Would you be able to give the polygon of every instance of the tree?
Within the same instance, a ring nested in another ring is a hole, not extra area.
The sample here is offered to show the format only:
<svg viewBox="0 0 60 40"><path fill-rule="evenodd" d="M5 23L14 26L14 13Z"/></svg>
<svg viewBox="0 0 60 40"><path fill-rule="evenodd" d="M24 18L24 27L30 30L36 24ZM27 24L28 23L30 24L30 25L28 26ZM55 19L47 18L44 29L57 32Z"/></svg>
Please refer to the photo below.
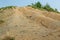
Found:
<svg viewBox="0 0 60 40"><path fill-rule="evenodd" d="M53 9L49 4L47 4L44 6L42 6L42 5L39 1L34 4L32 3L33 4L28 6L31 6L33 8L44 10L50 11L53 12L58 12L58 10L57 9Z"/></svg>
<svg viewBox="0 0 60 40"><path fill-rule="evenodd" d="M37 1L34 5L33 2L31 6L34 8L38 8L38 9L42 7L41 3L38 1L38 3Z"/></svg>
<svg viewBox="0 0 60 40"><path fill-rule="evenodd" d="M55 7L55 12L59 12L58 11Z"/></svg>
<svg viewBox="0 0 60 40"><path fill-rule="evenodd" d="M41 8L41 6L42 6L40 2L38 1L39 2L35 3L35 5L37 8Z"/></svg>
<svg viewBox="0 0 60 40"><path fill-rule="evenodd" d="M54 11L54 9L49 6L51 5L46 4L43 8L47 10L48 11Z"/></svg>

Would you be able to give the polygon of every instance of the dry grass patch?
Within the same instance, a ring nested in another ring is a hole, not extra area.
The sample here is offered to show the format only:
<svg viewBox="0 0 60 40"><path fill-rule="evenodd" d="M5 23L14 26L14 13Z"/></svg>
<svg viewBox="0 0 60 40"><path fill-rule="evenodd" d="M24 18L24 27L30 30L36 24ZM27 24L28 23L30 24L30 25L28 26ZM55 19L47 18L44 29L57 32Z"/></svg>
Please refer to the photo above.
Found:
<svg viewBox="0 0 60 40"><path fill-rule="evenodd" d="M14 37L6 36L1 40L15 40L15 38Z"/></svg>
<svg viewBox="0 0 60 40"><path fill-rule="evenodd" d="M0 20L0 24L4 23L4 20Z"/></svg>

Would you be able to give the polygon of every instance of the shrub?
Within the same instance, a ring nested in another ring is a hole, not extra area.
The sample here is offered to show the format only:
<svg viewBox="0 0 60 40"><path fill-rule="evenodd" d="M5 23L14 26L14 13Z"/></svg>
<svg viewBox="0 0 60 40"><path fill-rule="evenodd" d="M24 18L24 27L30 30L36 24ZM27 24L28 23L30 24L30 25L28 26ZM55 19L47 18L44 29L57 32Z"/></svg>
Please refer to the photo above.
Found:
<svg viewBox="0 0 60 40"><path fill-rule="evenodd" d="M58 12L58 10L57 9L53 9L52 6L51 8L49 4L47 4L44 6L42 6L42 5L39 1L34 4L32 2L32 5L27 5L30 6L33 8L40 9L41 10L45 10L54 12Z"/></svg>
<svg viewBox="0 0 60 40"><path fill-rule="evenodd" d="M35 3L35 5L37 8L41 8L41 6L42 6L40 2L36 2L38 3Z"/></svg>
<svg viewBox="0 0 60 40"><path fill-rule="evenodd" d="M51 5L46 4L43 8L48 11L54 11L54 9L49 6Z"/></svg>
<svg viewBox="0 0 60 40"><path fill-rule="evenodd" d="M38 1L38 3L37 1L34 5L33 2L31 6L34 8L38 8L38 9L42 7L41 3Z"/></svg>
<svg viewBox="0 0 60 40"><path fill-rule="evenodd" d="M55 12L59 13L57 9L55 7Z"/></svg>

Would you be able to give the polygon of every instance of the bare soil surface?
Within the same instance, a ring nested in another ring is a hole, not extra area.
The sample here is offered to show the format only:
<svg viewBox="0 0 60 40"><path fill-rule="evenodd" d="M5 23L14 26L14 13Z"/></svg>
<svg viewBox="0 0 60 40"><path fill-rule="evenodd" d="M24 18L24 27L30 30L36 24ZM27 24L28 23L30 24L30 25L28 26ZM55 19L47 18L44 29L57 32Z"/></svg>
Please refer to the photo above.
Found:
<svg viewBox="0 0 60 40"><path fill-rule="evenodd" d="M14 37L15 39L16 40L60 40L60 14L52 12L43 11L36 9L34 9L30 7L20 7L22 8L17 7L16 8L3 10L0 10L0 20L2 20L4 21L0 23L0 40L4 39L5 35L6 36Z"/></svg>

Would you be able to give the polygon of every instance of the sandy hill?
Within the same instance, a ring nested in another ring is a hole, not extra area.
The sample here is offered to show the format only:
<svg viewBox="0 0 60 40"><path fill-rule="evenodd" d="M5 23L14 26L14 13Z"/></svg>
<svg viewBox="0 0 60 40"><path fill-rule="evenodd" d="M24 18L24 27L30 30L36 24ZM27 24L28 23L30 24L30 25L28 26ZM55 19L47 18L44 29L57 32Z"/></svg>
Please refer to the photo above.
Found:
<svg viewBox="0 0 60 40"><path fill-rule="evenodd" d="M0 40L2 40L2 39L6 37L4 36L10 36L15 38L15 40L60 40L60 14L52 12L43 11L29 7L15 7L17 8L8 9L2 10L4 9L0 10Z"/></svg>

